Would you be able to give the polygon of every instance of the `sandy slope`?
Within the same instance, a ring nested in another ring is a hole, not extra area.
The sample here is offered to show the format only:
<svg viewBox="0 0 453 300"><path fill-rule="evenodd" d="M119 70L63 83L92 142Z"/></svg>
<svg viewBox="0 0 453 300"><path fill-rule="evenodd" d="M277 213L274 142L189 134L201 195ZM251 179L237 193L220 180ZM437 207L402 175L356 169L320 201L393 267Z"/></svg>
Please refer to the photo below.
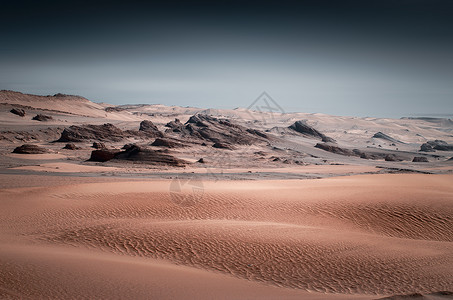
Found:
<svg viewBox="0 0 453 300"><path fill-rule="evenodd" d="M188 182L179 193L172 181L87 182L76 178L62 186L60 178L34 176L34 180L57 181L45 187L13 187L0 190L0 242L3 246L0 251L0 289L3 297L19 298L23 296L44 297L73 297L77 295L102 298L128 298L147 297L157 299L213 299L304 298L308 299L341 298L348 299L353 295L364 299L396 293L427 292L453 289L453 175L390 175L355 176L314 180ZM194 205L184 206L190 200L196 200ZM15 176L17 183L27 177Z"/></svg>

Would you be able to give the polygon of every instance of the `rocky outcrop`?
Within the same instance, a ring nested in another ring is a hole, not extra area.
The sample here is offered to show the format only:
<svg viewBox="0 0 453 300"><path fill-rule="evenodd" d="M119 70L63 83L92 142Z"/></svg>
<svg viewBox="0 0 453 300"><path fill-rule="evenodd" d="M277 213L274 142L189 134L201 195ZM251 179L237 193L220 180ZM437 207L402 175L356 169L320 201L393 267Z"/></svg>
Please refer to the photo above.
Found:
<svg viewBox="0 0 453 300"><path fill-rule="evenodd" d="M38 114L31 119L33 120L40 121L44 121L44 122L48 121L53 120L53 117L51 116L46 115L42 114Z"/></svg>
<svg viewBox="0 0 453 300"><path fill-rule="evenodd" d="M165 126L169 128L166 132L176 133L182 136L215 143L234 145L249 145L267 141L270 137L265 133L255 129L248 129L242 126L233 123L227 119L220 119L204 114L197 114L190 117L188 121L184 125L177 119L166 124Z"/></svg>
<svg viewBox="0 0 453 300"><path fill-rule="evenodd" d="M123 151L115 154L113 160L119 160L152 165L162 165L180 167L185 166L188 162L177 158L173 156L159 151L144 148L134 145Z"/></svg>
<svg viewBox="0 0 453 300"><path fill-rule="evenodd" d="M78 149L79 148L74 145L76 144L71 143L67 143L63 148L63 149L74 150Z"/></svg>
<svg viewBox="0 0 453 300"><path fill-rule="evenodd" d="M170 121L164 126L170 128L165 131L167 132L172 132L189 134L190 133L189 131L185 129L185 125L181 123L179 119L176 118L174 121Z"/></svg>
<svg viewBox="0 0 453 300"><path fill-rule="evenodd" d="M218 142L214 143L212 147L220 149L223 149L234 150L233 146L230 144L225 143L221 142Z"/></svg>
<svg viewBox="0 0 453 300"><path fill-rule="evenodd" d="M288 127L288 128L293 130L306 136L320 139L324 142L335 142L335 140L329 137L328 137L312 127L308 125L303 121L296 121L296 122Z"/></svg>
<svg viewBox="0 0 453 300"><path fill-rule="evenodd" d="M355 156L355 153L349 149L342 148L335 145L333 145L329 143L317 143L315 146L315 147L332 153L344 155L349 156Z"/></svg>
<svg viewBox="0 0 453 300"><path fill-rule="evenodd" d="M104 143L98 142L93 142L93 143L92 147L96 149L105 149L107 148Z"/></svg>
<svg viewBox="0 0 453 300"><path fill-rule="evenodd" d="M420 151L427 152L431 152L435 150L444 151L453 151L453 144L449 144L446 142L442 140L435 140L433 141L428 141L428 142L421 145L420 150Z"/></svg>
<svg viewBox="0 0 453 300"><path fill-rule="evenodd" d="M61 137L56 142L78 142L94 140L101 141L113 141L115 142L120 141L131 135L125 132L113 125L109 123L101 125L90 125L76 126L74 125L67 128L61 133Z"/></svg>
<svg viewBox="0 0 453 300"><path fill-rule="evenodd" d="M24 145L17 147L13 150L13 153L24 154L39 154L48 153L48 150L44 148L40 147L36 145L30 144L24 144Z"/></svg>
<svg viewBox="0 0 453 300"><path fill-rule="evenodd" d="M425 143L421 145L420 150L422 152L433 152L435 151L432 146L432 145L429 144L429 143Z"/></svg>
<svg viewBox="0 0 453 300"><path fill-rule="evenodd" d="M388 135L381 132L378 132L374 134L372 138L376 138L388 141L392 143L402 143L402 142L393 138Z"/></svg>
<svg viewBox="0 0 453 300"><path fill-rule="evenodd" d="M145 120L140 123L139 132L144 133L145 133L147 137L163 137L163 133L159 131L157 127L153 122L148 120Z"/></svg>
<svg viewBox="0 0 453 300"><path fill-rule="evenodd" d="M25 111L22 109L16 108L14 108L10 110L10 112L21 117L24 117L25 115Z"/></svg>
<svg viewBox="0 0 453 300"><path fill-rule="evenodd" d="M96 150L92 151L89 161L101 162L105 162L110 160L114 158L119 152L116 150L112 150L102 149L100 150Z"/></svg>
<svg viewBox="0 0 453 300"><path fill-rule="evenodd" d="M413 162L429 162L427 158L428 157L414 157L412 161Z"/></svg>
<svg viewBox="0 0 453 300"><path fill-rule="evenodd" d="M146 139L149 138L162 137L163 135L151 121L144 120L140 123L140 127L138 131L130 130L126 130L124 131L112 124L108 123L101 125L87 125L77 126L75 125L65 128L57 142L74 142L91 141L114 142L118 142L131 137Z"/></svg>
<svg viewBox="0 0 453 300"><path fill-rule="evenodd" d="M369 151L356 149L350 150L352 149L342 148L334 144L328 143L317 143L314 147L333 153L348 156L355 156L359 157L363 159L374 159L372 160L384 159L387 161L401 161L405 159L404 156L396 155L392 153L388 153L375 151Z"/></svg>
<svg viewBox="0 0 453 300"><path fill-rule="evenodd" d="M386 161L397 161L396 157L394 156L396 155L389 154L385 156L384 159Z"/></svg>
<svg viewBox="0 0 453 300"><path fill-rule="evenodd" d="M178 142L163 138L157 138L151 145L151 146L164 147L171 148L184 147L184 145Z"/></svg>

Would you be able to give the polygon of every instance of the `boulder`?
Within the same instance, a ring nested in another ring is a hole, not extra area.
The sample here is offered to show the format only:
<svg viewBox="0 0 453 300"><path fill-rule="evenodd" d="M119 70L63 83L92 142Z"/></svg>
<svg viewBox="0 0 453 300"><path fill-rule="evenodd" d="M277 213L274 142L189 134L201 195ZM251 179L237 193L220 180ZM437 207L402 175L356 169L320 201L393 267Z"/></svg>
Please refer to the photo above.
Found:
<svg viewBox="0 0 453 300"><path fill-rule="evenodd" d="M436 140L432 141L428 141L428 142L421 145L420 151L429 152L431 152L435 150L444 151L453 151L453 144L449 144L446 142L442 140Z"/></svg>
<svg viewBox="0 0 453 300"><path fill-rule="evenodd" d="M71 143L67 143L63 148L63 149L74 150L79 149L74 145L76 144Z"/></svg>
<svg viewBox="0 0 453 300"><path fill-rule="evenodd" d="M420 151L425 152L433 152L435 151L431 145L427 143L425 143L421 145L420 150Z"/></svg>
<svg viewBox="0 0 453 300"><path fill-rule="evenodd" d="M22 109L16 108L14 108L10 110L10 112L16 115L23 117L25 116L25 111Z"/></svg>
<svg viewBox="0 0 453 300"><path fill-rule="evenodd" d="M93 142L93 143L92 147L96 149L105 149L107 148L104 143L98 142Z"/></svg>
<svg viewBox="0 0 453 300"><path fill-rule="evenodd" d="M384 158L385 161L397 161L396 157L394 156L396 155L388 154L390 155L386 155Z"/></svg>
<svg viewBox="0 0 453 300"><path fill-rule="evenodd" d="M108 161L114 158L118 151L112 150L103 149L101 150L93 150L90 157L89 161L103 162Z"/></svg>
<svg viewBox="0 0 453 300"><path fill-rule="evenodd" d="M24 145L17 147L13 150L13 153L26 154L40 154L47 153L48 151L47 149L40 147L36 145L28 144L24 144Z"/></svg>
<svg viewBox="0 0 453 300"><path fill-rule="evenodd" d="M43 121L48 121L53 120L53 117L51 116L46 115L42 114L38 114L32 118L32 120Z"/></svg>
<svg viewBox="0 0 453 300"><path fill-rule="evenodd" d="M429 162L427 158L428 157L414 157L412 161L413 162Z"/></svg>

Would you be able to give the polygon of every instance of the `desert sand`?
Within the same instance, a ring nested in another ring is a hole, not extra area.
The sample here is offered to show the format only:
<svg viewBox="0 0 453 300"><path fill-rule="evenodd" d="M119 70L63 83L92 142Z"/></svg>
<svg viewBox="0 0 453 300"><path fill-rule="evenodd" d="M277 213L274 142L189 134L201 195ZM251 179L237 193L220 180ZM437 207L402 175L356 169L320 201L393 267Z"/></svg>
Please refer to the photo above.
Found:
<svg viewBox="0 0 453 300"><path fill-rule="evenodd" d="M409 295L415 299L447 299L453 286L453 122L448 118L412 118L390 119L347 117L300 113L267 113L243 109L223 110L144 105L118 106L94 103L82 97L62 95L38 96L0 90L0 298L13 299L377 299L394 295ZM32 120L38 114L49 116L45 121ZM24 117L11 113L11 109L24 110Z"/></svg>
<svg viewBox="0 0 453 300"><path fill-rule="evenodd" d="M219 299L276 299L371 299L386 295L416 292L426 293L451 289L453 282L453 221L453 175L388 175L384 174L332 178L317 180L225 181L204 181L201 201L189 206L176 205L169 193L171 181L123 181L84 183L75 178L66 184L56 183L45 187L10 187L1 189L1 283L3 297L72 298L81 295L98 298ZM180 191L182 197L191 197L193 192L190 188Z"/></svg>

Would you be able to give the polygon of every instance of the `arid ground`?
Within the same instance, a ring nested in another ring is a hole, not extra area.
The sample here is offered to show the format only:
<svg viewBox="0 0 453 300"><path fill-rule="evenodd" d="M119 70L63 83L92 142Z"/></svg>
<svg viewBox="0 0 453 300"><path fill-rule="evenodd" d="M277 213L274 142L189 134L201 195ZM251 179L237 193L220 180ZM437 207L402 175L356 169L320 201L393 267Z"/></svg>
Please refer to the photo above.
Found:
<svg viewBox="0 0 453 300"><path fill-rule="evenodd" d="M117 106L94 103L82 97L62 95L38 96L9 91L0 91L0 298L9 299L374 299L406 294L406 299L452 299L453 286L453 122L448 118L412 118L390 119L343 117L318 114L257 112L244 109L222 110L144 105Z"/></svg>

